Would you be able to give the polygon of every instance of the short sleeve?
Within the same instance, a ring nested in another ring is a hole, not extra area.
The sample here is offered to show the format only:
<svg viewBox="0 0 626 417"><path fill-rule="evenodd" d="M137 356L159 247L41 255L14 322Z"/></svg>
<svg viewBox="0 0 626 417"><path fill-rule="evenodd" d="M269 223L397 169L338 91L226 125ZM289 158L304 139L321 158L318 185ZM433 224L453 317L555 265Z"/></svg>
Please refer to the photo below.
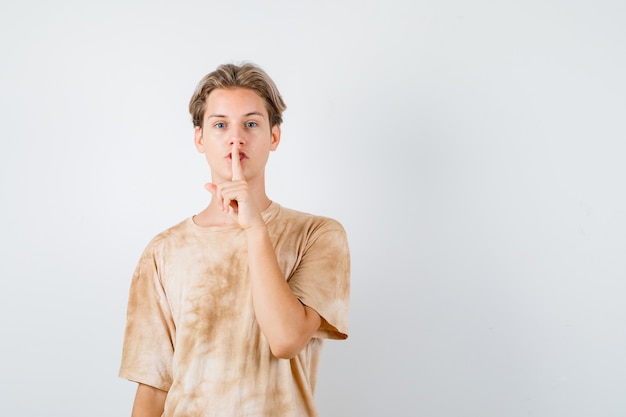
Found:
<svg viewBox="0 0 626 417"><path fill-rule="evenodd" d="M175 327L165 292L159 276L158 264L152 242L144 252L133 275L130 291L127 313L127 319L121 364L119 376L126 379L155 387L165 391L169 390L172 383L172 363L174 348Z"/></svg>
<svg viewBox="0 0 626 417"><path fill-rule="evenodd" d="M349 296L350 284L350 257L346 234L341 224L331 219L323 219L322 223L316 226L310 231L300 263L288 279L289 284L292 290L302 303L314 309L322 318L322 324L314 336L318 338L339 339L344 339L348 337Z"/></svg>

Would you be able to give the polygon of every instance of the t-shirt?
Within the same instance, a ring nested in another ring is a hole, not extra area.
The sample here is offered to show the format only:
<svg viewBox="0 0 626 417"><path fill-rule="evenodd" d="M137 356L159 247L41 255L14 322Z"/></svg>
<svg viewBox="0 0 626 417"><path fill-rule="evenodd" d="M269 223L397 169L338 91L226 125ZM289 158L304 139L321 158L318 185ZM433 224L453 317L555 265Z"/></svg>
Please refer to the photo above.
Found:
<svg viewBox="0 0 626 417"><path fill-rule="evenodd" d="M302 303L316 310L322 318L322 324L306 347L294 359L280 359L274 356L256 320L252 302L251 288L247 273L247 243L245 233L238 225L203 227L197 225L189 218L153 238L143 253L132 278L127 315L127 324L120 373L120 377L168 391L163 417L318 416L313 401L318 363L323 338L346 339L349 302L349 254L345 230L337 221L284 208L272 202L262 214L281 269L292 290Z"/></svg>

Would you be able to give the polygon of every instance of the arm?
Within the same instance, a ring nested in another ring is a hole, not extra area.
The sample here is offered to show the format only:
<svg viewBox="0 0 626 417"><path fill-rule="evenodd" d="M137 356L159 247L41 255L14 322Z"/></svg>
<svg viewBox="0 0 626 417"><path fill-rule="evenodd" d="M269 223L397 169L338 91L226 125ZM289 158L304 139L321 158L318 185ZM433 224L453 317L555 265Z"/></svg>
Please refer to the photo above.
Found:
<svg viewBox="0 0 626 417"><path fill-rule="evenodd" d="M161 417L164 410L164 405L167 394L167 392L144 384L139 383L136 393L131 417Z"/></svg>
<svg viewBox="0 0 626 417"><path fill-rule="evenodd" d="M158 255L161 251L155 244L154 238L144 250L133 275L129 295L126 326L119 376L131 381L142 381L137 388L132 413L132 417L161 417L167 389L171 386L171 366L173 354L173 339L175 335L175 326L166 294L160 279Z"/></svg>
<svg viewBox="0 0 626 417"><path fill-rule="evenodd" d="M257 320L270 345L273 354L278 357L288 359L297 355L308 343L316 330L320 327L321 319L318 313L309 307L302 304L298 298L294 295L279 267L265 224L247 229L249 265L249 279L251 280L253 304Z"/></svg>
<svg viewBox="0 0 626 417"><path fill-rule="evenodd" d="M321 323L321 318L315 310L302 304L294 294L281 271L264 221L253 199L244 176L239 157L234 156L232 160L232 181L218 185L208 184L207 188L219 202L223 210L228 212L231 216L246 232L249 263L249 278L251 282L254 311L261 330L268 341L273 354L277 357L288 359L294 357L306 346ZM232 155L239 155L238 144L233 142Z"/></svg>

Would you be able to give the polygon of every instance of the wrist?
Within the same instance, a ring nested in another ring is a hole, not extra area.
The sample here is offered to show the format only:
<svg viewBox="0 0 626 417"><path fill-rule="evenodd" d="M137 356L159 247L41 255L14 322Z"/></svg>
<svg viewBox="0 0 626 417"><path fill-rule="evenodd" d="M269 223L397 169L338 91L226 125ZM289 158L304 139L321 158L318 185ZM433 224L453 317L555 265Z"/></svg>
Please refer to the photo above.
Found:
<svg viewBox="0 0 626 417"><path fill-rule="evenodd" d="M266 225L262 220L261 222L254 224L244 228L245 233L249 236L259 236L266 235L267 233L267 229Z"/></svg>

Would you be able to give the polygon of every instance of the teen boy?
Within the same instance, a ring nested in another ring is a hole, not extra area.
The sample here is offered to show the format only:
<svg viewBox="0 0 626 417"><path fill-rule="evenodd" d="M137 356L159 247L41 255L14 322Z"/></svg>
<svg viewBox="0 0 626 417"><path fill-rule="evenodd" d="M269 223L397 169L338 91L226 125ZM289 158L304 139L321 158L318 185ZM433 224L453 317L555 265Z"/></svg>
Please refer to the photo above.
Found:
<svg viewBox="0 0 626 417"><path fill-rule="evenodd" d="M172 417L245 416L317 416L313 398L318 362L323 338L346 339L349 290L349 254L345 232L339 223L331 219L307 214L282 207L268 198L265 188L265 167L270 151L276 150L281 138L282 113L286 107L274 83L264 71L250 63L240 66L226 64L202 78L188 105L194 122L194 145L207 159L213 181L205 185L212 197L207 209L158 235L149 243L138 264L132 280L120 376L139 383L133 408L133 417L162 416Z"/></svg>

